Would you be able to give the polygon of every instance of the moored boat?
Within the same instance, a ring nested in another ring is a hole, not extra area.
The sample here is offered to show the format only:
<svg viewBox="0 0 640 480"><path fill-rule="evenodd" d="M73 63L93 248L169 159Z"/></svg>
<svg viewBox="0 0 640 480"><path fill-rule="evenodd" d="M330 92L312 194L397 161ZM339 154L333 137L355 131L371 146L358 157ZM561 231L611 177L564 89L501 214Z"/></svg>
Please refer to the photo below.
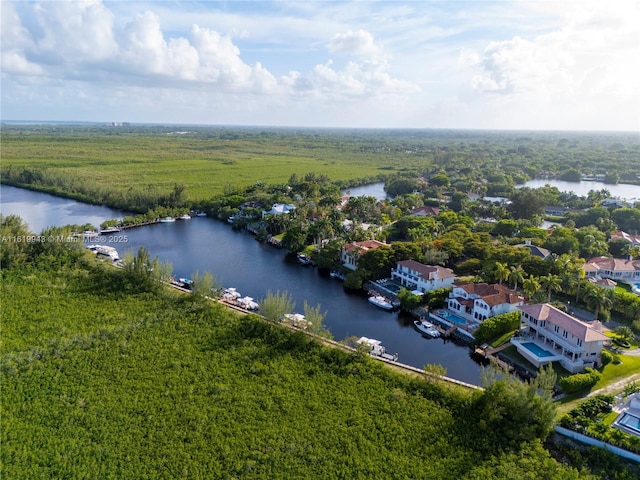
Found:
<svg viewBox="0 0 640 480"><path fill-rule="evenodd" d="M398 354L391 354L387 353L386 348L383 346L381 341L374 339L366 337L361 337L355 342L359 345L362 344L367 345L370 349L369 354L373 356L377 356L383 358L387 360L397 361L398 357Z"/></svg>
<svg viewBox="0 0 640 480"><path fill-rule="evenodd" d="M175 218L173 217L164 217L159 220L160 223L168 223L175 222Z"/></svg>
<svg viewBox="0 0 640 480"><path fill-rule="evenodd" d="M116 227L117 226L113 226L111 227L107 227L100 230L100 234L102 235L105 234L116 233L120 232L120 228Z"/></svg>
<svg viewBox="0 0 640 480"><path fill-rule="evenodd" d="M104 255L110 257L114 262L119 260L120 258L118 253L116 249L113 247L101 245L96 245L96 247L91 249L94 250L96 254Z"/></svg>
<svg viewBox="0 0 640 480"><path fill-rule="evenodd" d="M392 303L389 301L384 297L380 295L373 295L368 298L368 301L372 304L376 306L385 310L391 310L394 308Z"/></svg>
<svg viewBox="0 0 640 480"><path fill-rule="evenodd" d="M413 322L416 329L423 334L428 336L434 338L440 337L440 333L435 326L431 323L425 320L416 320Z"/></svg>
<svg viewBox="0 0 640 480"><path fill-rule="evenodd" d="M297 261L302 265L310 265L311 263L311 259L307 256L303 254L298 254L297 257Z"/></svg>
<svg viewBox="0 0 640 480"><path fill-rule="evenodd" d="M299 313L293 313L289 314L283 314L283 318L285 322L290 324L295 327L305 329L309 327L309 321L307 321L304 315Z"/></svg>
<svg viewBox="0 0 640 480"><path fill-rule="evenodd" d="M186 220L191 219L191 216L190 215L185 213L186 214L181 215L179 218L179 219Z"/></svg>

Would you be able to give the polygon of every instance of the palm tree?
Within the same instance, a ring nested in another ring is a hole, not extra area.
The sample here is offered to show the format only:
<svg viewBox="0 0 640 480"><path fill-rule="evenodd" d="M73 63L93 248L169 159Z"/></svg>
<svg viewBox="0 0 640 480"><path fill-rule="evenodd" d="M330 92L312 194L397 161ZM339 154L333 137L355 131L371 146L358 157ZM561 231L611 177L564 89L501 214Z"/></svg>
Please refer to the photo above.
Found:
<svg viewBox="0 0 640 480"><path fill-rule="evenodd" d="M539 281L533 275L529 275L529 277L523 281L522 287L524 291L527 294L529 302L533 295L540 289L541 285Z"/></svg>
<svg viewBox="0 0 640 480"><path fill-rule="evenodd" d="M514 291L517 290L518 283L523 281L524 279L524 269L519 265L515 266L510 267L509 281L514 283Z"/></svg>
<svg viewBox="0 0 640 480"><path fill-rule="evenodd" d="M549 275L540 277L540 282L543 287L547 290L547 302L551 302L551 297L552 291L558 291L561 289L562 281L558 275L550 274Z"/></svg>
<svg viewBox="0 0 640 480"><path fill-rule="evenodd" d="M612 295L612 291L595 285L590 285L586 290L584 294L584 299L588 306L595 309L595 320L597 320L601 309L610 309L613 303Z"/></svg>
<svg viewBox="0 0 640 480"><path fill-rule="evenodd" d="M510 275L510 271L509 267L507 263L500 262L496 262L494 272L495 277L499 280L499 284L502 285L502 282L508 280Z"/></svg>

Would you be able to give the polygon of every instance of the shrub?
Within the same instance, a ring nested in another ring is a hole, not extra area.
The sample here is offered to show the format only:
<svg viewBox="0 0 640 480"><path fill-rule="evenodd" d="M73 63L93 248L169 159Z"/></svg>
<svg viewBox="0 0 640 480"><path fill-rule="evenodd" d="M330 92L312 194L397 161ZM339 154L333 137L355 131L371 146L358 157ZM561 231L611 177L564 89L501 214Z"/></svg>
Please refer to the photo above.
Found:
<svg viewBox="0 0 640 480"><path fill-rule="evenodd" d="M612 362L613 358L613 357L608 351L604 350L602 350L601 354L601 358L603 366L605 366Z"/></svg>
<svg viewBox="0 0 640 480"><path fill-rule="evenodd" d="M514 331L519 327L520 319L520 312L510 312L486 319L480 325L475 333L476 342L481 343L486 342L496 338L510 331Z"/></svg>
<svg viewBox="0 0 640 480"><path fill-rule="evenodd" d="M585 372L565 377L560 379L559 384L562 389L565 393L572 393L593 387L601 377L601 374L596 370L589 368L585 368Z"/></svg>

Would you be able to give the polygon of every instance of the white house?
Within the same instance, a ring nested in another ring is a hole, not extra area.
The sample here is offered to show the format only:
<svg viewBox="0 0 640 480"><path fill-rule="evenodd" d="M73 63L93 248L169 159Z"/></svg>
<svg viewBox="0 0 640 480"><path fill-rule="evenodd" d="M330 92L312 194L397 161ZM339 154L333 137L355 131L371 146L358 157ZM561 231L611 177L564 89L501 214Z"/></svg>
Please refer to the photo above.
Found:
<svg viewBox="0 0 640 480"><path fill-rule="evenodd" d="M524 298L506 286L496 284L478 283L465 283L454 285L453 290L449 294L447 301L447 306L449 310L454 311L462 317L469 320L482 321L494 316L515 311L520 306L524 304Z"/></svg>
<svg viewBox="0 0 640 480"><path fill-rule="evenodd" d="M343 266L352 270L356 270L359 257L368 251L373 250L382 246L388 246L388 244L374 240L367 240L360 242L353 242L343 245L341 252L341 261Z"/></svg>
<svg viewBox="0 0 640 480"><path fill-rule="evenodd" d="M595 278L606 278L614 280L624 281L632 284L640 282L640 259L636 260L622 259L601 256L589 259L586 264L582 267L585 273L586 279Z"/></svg>
<svg viewBox="0 0 640 480"><path fill-rule="evenodd" d="M396 266L391 273L391 278L399 282L401 285L415 293L423 293L440 288L448 287L452 285L456 277L450 269L438 266L425 265L413 260L398 261Z"/></svg>
<svg viewBox="0 0 640 480"><path fill-rule="evenodd" d="M604 342L610 340L600 331L601 325L598 321L593 325L583 322L572 316L548 304L521 305L521 323L524 327L521 331L520 335L511 339L511 343L515 345L519 353L537 367L541 366L554 361L559 361L564 368L573 373L581 371L586 367L597 367L601 361L601 353Z"/></svg>
<svg viewBox="0 0 640 480"><path fill-rule="evenodd" d="M277 203L273 204L271 210L266 211L266 210L262 212L262 219L267 215L273 214L275 215L279 215L291 212L296 209L295 205L291 204L285 204Z"/></svg>

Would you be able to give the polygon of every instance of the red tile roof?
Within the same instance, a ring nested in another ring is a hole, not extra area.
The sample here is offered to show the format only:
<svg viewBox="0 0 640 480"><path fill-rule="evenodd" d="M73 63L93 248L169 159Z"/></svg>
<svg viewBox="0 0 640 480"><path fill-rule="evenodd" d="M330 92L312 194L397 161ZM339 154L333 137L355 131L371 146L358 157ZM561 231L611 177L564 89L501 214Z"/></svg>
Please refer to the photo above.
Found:
<svg viewBox="0 0 640 480"><path fill-rule="evenodd" d="M344 245L343 249L350 253L355 250L359 250L364 252L375 249L381 246L389 246L388 244L374 240L367 240L360 242L352 242Z"/></svg>

